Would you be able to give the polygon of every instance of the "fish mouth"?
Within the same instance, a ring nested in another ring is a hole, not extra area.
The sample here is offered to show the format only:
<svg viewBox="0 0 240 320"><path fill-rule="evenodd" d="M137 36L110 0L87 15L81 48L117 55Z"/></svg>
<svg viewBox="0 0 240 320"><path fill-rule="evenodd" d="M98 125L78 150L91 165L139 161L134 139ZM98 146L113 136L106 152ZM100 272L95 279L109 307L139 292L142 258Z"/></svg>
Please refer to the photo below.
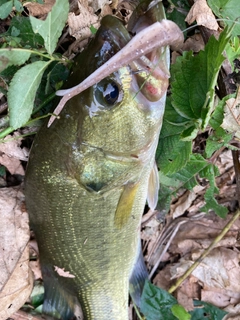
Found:
<svg viewBox="0 0 240 320"><path fill-rule="evenodd" d="M151 52L130 63L130 66L133 72L135 79L134 89L136 89L136 83L143 95L148 101L152 102L159 101L165 94L169 84L168 80L170 76L169 69L169 56L165 51L170 49L161 47L155 49ZM136 34L152 24L165 18L165 13L161 1L157 0L147 0L139 4L128 24L129 33Z"/></svg>

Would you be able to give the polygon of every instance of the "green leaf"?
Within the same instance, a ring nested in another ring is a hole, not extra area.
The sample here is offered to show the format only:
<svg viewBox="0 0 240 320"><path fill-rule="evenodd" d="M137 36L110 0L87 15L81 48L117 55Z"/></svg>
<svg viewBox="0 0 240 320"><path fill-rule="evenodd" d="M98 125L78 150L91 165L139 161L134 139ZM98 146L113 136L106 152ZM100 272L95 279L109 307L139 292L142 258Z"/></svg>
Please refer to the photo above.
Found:
<svg viewBox="0 0 240 320"><path fill-rule="evenodd" d="M9 87L8 96L9 109L10 119L10 126L16 129L24 125L30 118L37 89L40 83L44 70L46 69L50 62L37 61L24 67L17 71L12 80Z"/></svg>
<svg viewBox="0 0 240 320"><path fill-rule="evenodd" d="M161 133L159 142L156 153L156 160L159 167L161 171L165 174L171 174L181 169L185 165L189 158L191 152L192 144L190 141L184 141L180 140L180 136L179 131L183 130L183 127L171 125L166 120L163 124L162 132Z"/></svg>
<svg viewBox="0 0 240 320"><path fill-rule="evenodd" d="M173 314L180 320L189 320L191 319L191 315L183 308L184 307L178 304L174 304L176 305L173 305L171 309Z"/></svg>
<svg viewBox="0 0 240 320"><path fill-rule="evenodd" d="M61 34L68 16L69 6L69 0L57 0L51 11L48 15L46 20L43 21L31 16L30 19L32 26L34 32L39 34L43 37L46 50L51 55L54 51L56 47L58 39Z"/></svg>
<svg viewBox="0 0 240 320"><path fill-rule="evenodd" d="M200 208L202 212L208 212L209 210L213 210L216 214L222 218L226 217L228 211L226 207L219 205L214 197L215 194L218 193L218 189L216 186L215 181L215 177L219 175L219 173L218 169L215 165L211 164L209 164L199 173L200 177L205 178L209 180L209 187L205 193L204 198L206 202L205 206L204 206Z"/></svg>
<svg viewBox="0 0 240 320"><path fill-rule="evenodd" d="M14 0L14 5L15 9L19 12L23 11L23 7L21 2L18 0Z"/></svg>
<svg viewBox="0 0 240 320"><path fill-rule="evenodd" d="M190 311L193 320L222 320L225 315L228 314L227 312L220 309L208 303L201 301L196 301L195 299L194 304L195 308L196 307L193 311Z"/></svg>
<svg viewBox="0 0 240 320"><path fill-rule="evenodd" d="M0 49L0 72L12 65L21 65L25 63L29 58L31 54L32 53L28 51L30 50L26 50L18 48L6 48L4 49Z"/></svg>
<svg viewBox="0 0 240 320"><path fill-rule="evenodd" d="M209 122L212 113L214 109L214 91L217 80L218 73L222 63L225 59L222 53L225 49L231 35L229 33L227 29L225 29L217 40L212 36L206 46L204 51L201 51L196 57L188 54L177 59L176 66L172 68L173 72L172 93L172 104L178 114L182 117L189 119L186 130L183 134L184 140L192 139L196 134L197 130L204 130Z"/></svg>
<svg viewBox="0 0 240 320"><path fill-rule="evenodd" d="M177 304L177 300L171 295L166 291L162 289L155 286L148 281L146 281L144 287L141 299L141 311L146 318L148 320L176 320L177 318L173 315L171 310L172 306Z"/></svg>
<svg viewBox="0 0 240 320"><path fill-rule="evenodd" d="M182 182L181 187L183 187L190 190L197 184L195 177L198 174L207 166L208 166L208 162L199 154L194 154L190 156L190 160L186 163L185 167L180 170L174 174L169 177L174 178Z"/></svg>
<svg viewBox="0 0 240 320"><path fill-rule="evenodd" d="M238 11L239 5L239 0L207 0L208 4L211 8L213 10L214 14L220 18L231 20L229 22L225 20L223 23L229 25L227 26L232 26L233 22L234 21L240 17L239 10ZM240 35L240 29L239 20L238 20L234 27L232 34L236 36Z"/></svg>
<svg viewBox="0 0 240 320"><path fill-rule="evenodd" d="M181 169L186 163L189 159L192 143L189 141L182 141L180 138L181 133L186 129L185 122L186 124L187 119L178 114L171 104L171 100L167 99L165 111L163 124L160 136L159 142L156 153L156 157L157 163L161 171L165 174L171 174Z"/></svg>
<svg viewBox="0 0 240 320"><path fill-rule="evenodd" d="M6 19L11 12L12 10L13 5L13 1L9 0L11 1L9 1L5 3L0 6L0 19Z"/></svg>
<svg viewBox="0 0 240 320"><path fill-rule="evenodd" d="M13 36L13 31L15 27L19 32L18 36L20 40L21 45L25 47L28 47L36 49L40 46L42 47L44 44L43 38L38 34L34 34L30 21L31 20L27 17L20 16L16 16L12 18L9 30L6 33L6 35Z"/></svg>

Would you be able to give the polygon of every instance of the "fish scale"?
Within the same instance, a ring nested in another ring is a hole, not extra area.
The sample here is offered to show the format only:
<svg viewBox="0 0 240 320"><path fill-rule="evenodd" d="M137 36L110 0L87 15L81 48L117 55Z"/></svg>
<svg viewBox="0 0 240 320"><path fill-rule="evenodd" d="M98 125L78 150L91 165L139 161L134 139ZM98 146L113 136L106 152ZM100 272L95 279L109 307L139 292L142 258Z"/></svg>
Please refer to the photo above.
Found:
<svg viewBox="0 0 240 320"><path fill-rule="evenodd" d="M68 101L59 119L48 128L46 123L42 126L33 143L26 175L25 188L26 202L30 217L30 222L38 241L45 291L43 313L50 314L56 309L63 320L70 320L74 314L80 319L80 314L75 311L81 306L85 320L128 320L128 303L129 281L138 258L139 250L141 216L150 190L156 190L157 186L149 186L153 180L157 184L158 179L148 179L157 172L154 168L154 158L163 116L165 101L165 93L158 101L150 102L136 85L136 74L132 71L133 65L122 68L103 80ZM121 49L130 39L128 32L118 19L106 15L94 39L76 61L67 86L77 85L112 55ZM168 50L162 51L156 50L155 54L164 55L168 68ZM151 71L147 69L143 76L147 77L151 76ZM107 96L110 91L114 90L112 96ZM159 17L163 18L161 9Z"/></svg>

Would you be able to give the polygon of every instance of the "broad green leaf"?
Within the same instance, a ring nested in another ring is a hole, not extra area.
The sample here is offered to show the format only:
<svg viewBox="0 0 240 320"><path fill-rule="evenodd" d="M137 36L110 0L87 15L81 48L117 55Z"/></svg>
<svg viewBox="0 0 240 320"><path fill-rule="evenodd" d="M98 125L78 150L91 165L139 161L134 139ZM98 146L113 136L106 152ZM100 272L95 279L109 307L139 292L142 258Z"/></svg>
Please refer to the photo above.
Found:
<svg viewBox="0 0 240 320"><path fill-rule="evenodd" d="M222 147L225 146L225 147L229 147L229 144L232 139L232 134L226 133L224 129L220 127L219 127L209 136L206 142L206 146L205 151L206 158L210 158L214 152L218 150Z"/></svg>
<svg viewBox="0 0 240 320"><path fill-rule="evenodd" d="M190 155L190 159L183 168L174 174L169 177L174 178L182 182L181 186L190 190L197 184L195 177L198 174L208 165L208 163L201 155L197 154Z"/></svg>
<svg viewBox="0 0 240 320"><path fill-rule="evenodd" d="M48 15L46 20L41 20L31 16L30 19L32 26L34 32L40 34L44 40L45 47L50 56L54 51L56 47L58 39L61 34L68 16L69 6L69 0L57 0L51 11Z"/></svg>
<svg viewBox="0 0 240 320"><path fill-rule="evenodd" d="M13 1L11 0L9 1L8 1L0 6L0 19L6 19L11 12L12 10L13 5Z"/></svg>
<svg viewBox="0 0 240 320"><path fill-rule="evenodd" d="M173 314L180 320L189 320L191 319L191 315L183 308L184 307L178 304L174 304L176 305L173 305L171 309Z"/></svg>
<svg viewBox="0 0 240 320"><path fill-rule="evenodd" d="M7 32L6 33L7 36L14 36L13 32L14 28L18 30L19 34L17 35L20 40L21 46L28 47L36 49L40 46L42 47L44 44L43 38L38 34L34 33L31 25L29 17L17 16L16 16L12 18L10 26Z"/></svg>
<svg viewBox="0 0 240 320"><path fill-rule="evenodd" d="M14 0L13 3L14 1L14 6L17 11L19 12L23 11L23 7L21 2L18 0Z"/></svg>
<svg viewBox="0 0 240 320"><path fill-rule="evenodd" d="M8 97L10 120L10 126L16 129L24 125L30 118L33 107L35 96L43 74L50 62L37 61L22 68L16 72L10 84L8 93Z"/></svg>
<svg viewBox="0 0 240 320"><path fill-rule="evenodd" d="M232 26L233 22L237 19L236 23L233 30L232 34L236 36L240 35L240 31L239 18L240 15L239 10L239 0L207 0L208 4L211 8L216 16L220 18L226 19L231 21L227 22L229 21L224 20L223 23L229 25L227 26Z"/></svg>
<svg viewBox="0 0 240 320"><path fill-rule="evenodd" d="M192 320L222 320L226 314L229 314L227 312L220 309L208 303L201 301L196 301L195 299L194 304L195 309L193 311L189 311L192 316Z"/></svg>
<svg viewBox="0 0 240 320"><path fill-rule="evenodd" d="M210 163L199 173L200 177L210 180L209 181L209 187L205 193L204 198L206 202L205 206L204 206L200 208L202 212L208 212L209 210L213 210L216 214L222 218L226 217L228 211L226 207L219 205L214 197L215 194L218 193L218 189L215 182L215 177L219 175L219 172L217 167Z"/></svg>
<svg viewBox="0 0 240 320"><path fill-rule="evenodd" d="M230 34L226 28L221 34L218 41L213 37L211 37L205 48L205 50L200 52L196 57L186 53L186 55L177 59L176 67L172 67L173 72L172 93L172 104L178 114L182 117L189 119L188 127L188 131L185 131L183 135L186 141L189 134L189 139L195 136L197 130L204 129L207 125L214 108L214 91L219 70L224 59L223 53L229 40Z"/></svg>
<svg viewBox="0 0 240 320"><path fill-rule="evenodd" d="M144 287L141 299L141 311L146 318L148 320L177 320L177 318L173 315L171 310L172 306L177 304L177 300L171 295L166 291L162 289L155 286L148 281L146 281Z"/></svg>
<svg viewBox="0 0 240 320"><path fill-rule="evenodd" d="M179 170L186 164L189 159L189 156L191 152L191 147L192 143L189 141L182 141L180 137L181 133L186 129L185 124L188 120L177 113L175 109L172 107L170 99L167 99L165 111L163 124L157 149L156 156L157 163L159 167L161 172L165 174L171 174Z"/></svg>
<svg viewBox="0 0 240 320"><path fill-rule="evenodd" d="M26 50L18 48L6 48L4 49L0 49L0 72L12 65L21 65L25 63L29 58L31 54L32 53L28 51L30 50Z"/></svg>

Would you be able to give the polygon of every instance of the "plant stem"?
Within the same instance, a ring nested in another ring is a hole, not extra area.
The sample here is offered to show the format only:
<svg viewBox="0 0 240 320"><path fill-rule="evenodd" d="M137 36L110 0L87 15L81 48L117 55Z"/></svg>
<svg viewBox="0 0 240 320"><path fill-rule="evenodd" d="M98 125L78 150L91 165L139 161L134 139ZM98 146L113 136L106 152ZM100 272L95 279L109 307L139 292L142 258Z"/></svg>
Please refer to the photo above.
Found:
<svg viewBox="0 0 240 320"><path fill-rule="evenodd" d="M221 232L213 241L208 248L204 252L193 264L183 275L183 276L178 279L175 285L174 285L167 291L170 293L174 292L193 271L193 270L197 268L197 267L202 261L210 252L215 246L225 235L229 230L233 224L240 216L240 210L238 210L231 219L226 225Z"/></svg>

